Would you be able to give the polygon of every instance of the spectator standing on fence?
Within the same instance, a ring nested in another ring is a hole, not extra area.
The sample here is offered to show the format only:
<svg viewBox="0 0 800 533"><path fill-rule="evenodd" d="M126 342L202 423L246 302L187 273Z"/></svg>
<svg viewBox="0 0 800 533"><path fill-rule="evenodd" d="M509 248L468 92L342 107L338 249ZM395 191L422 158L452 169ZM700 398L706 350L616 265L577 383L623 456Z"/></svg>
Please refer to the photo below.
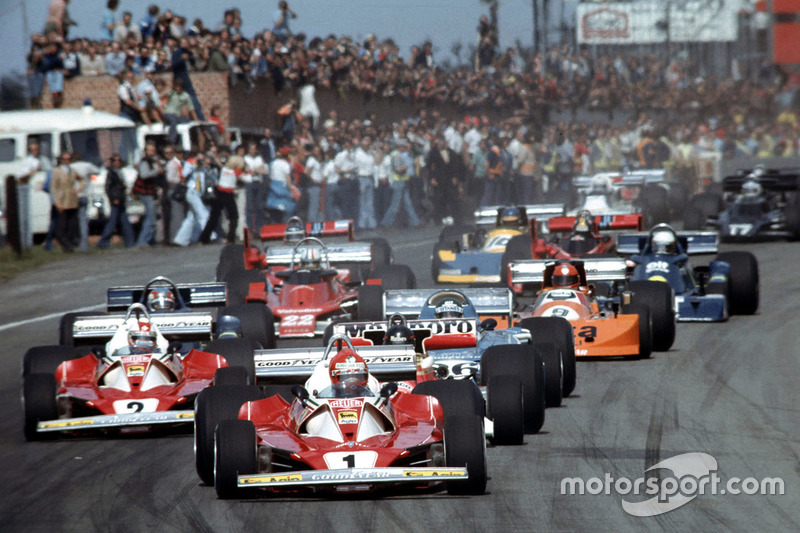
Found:
<svg viewBox="0 0 800 533"><path fill-rule="evenodd" d="M142 36L138 25L132 21L132 15L130 11L125 11L120 22L116 26L113 33L114 41L118 42L122 44L127 44L132 37L137 43L142 43Z"/></svg>
<svg viewBox="0 0 800 533"><path fill-rule="evenodd" d="M376 157L371 148L372 142L370 136L364 136L360 141L359 146L355 149L354 154L355 164L359 187L359 198L360 198L357 223L357 229L373 229L378 226L375 217L374 199L375 191L375 173Z"/></svg>
<svg viewBox="0 0 800 533"><path fill-rule="evenodd" d="M158 5L153 4L148 7L148 12L139 22L139 28L143 39L154 36L155 30L158 23L160 9Z"/></svg>
<svg viewBox="0 0 800 533"><path fill-rule="evenodd" d="M118 21L116 11L119 5L119 0L108 0L106 6L102 14L102 20L100 28L100 39L103 41L113 41L113 33Z"/></svg>
<svg viewBox="0 0 800 533"><path fill-rule="evenodd" d="M189 39L186 37L181 37L178 41L178 46L174 47L171 58L171 68L174 80L181 80L183 89L190 97L193 104L192 110L197 120L205 121L205 117L193 86L189 72L189 67L193 62Z"/></svg>
<svg viewBox="0 0 800 533"><path fill-rule="evenodd" d="M169 126L168 135L168 142L174 144L178 141L177 125L189 122L193 120L198 120L190 95L184 91L184 81L180 78L173 78L173 88L166 95L166 102L163 109L163 117L165 124Z"/></svg>
<svg viewBox="0 0 800 533"><path fill-rule="evenodd" d="M50 36L54 32L62 42L68 39L69 27L78 23L71 19L68 12L68 4L70 0L52 0L49 5L47 18L43 34Z"/></svg>
<svg viewBox="0 0 800 533"><path fill-rule="evenodd" d="M54 108L60 108L63 103L64 79L64 65L62 55L63 51L60 43L51 40L45 47L43 57L45 78L52 96L52 104Z"/></svg>
<svg viewBox="0 0 800 533"><path fill-rule="evenodd" d="M84 187L77 172L70 167L71 159L70 152L63 152L60 158L60 163L53 171L51 188L54 204L57 214L55 229L55 237L59 242L64 252L72 253L80 238L78 225L79 191Z"/></svg>
<svg viewBox="0 0 800 533"><path fill-rule="evenodd" d="M278 3L278 7L273 16L273 27L272 32L281 43L286 43L292 35L292 33L289 27L289 20L297 17L296 13L289 8L287 1L282 0Z"/></svg>
<svg viewBox="0 0 800 533"><path fill-rule="evenodd" d="M121 174L121 170L124 165L124 161L119 153L115 153L111 157L106 167L105 191L110 203L109 216L97 245L99 249L107 249L116 229L119 228L126 248L134 247L135 241L134 231L129 219L126 208L127 196L126 187Z"/></svg>
<svg viewBox="0 0 800 533"><path fill-rule="evenodd" d="M164 172L163 164L157 151L156 143L148 143L145 148L145 152L138 165L138 171L139 175L134 185L133 193L144 204L145 212L136 245L140 247L148 246L155 240L156 222L156 209L157 185Z"/></svg>
<svg viewBox="0 0 800 533"><path fill-rule="evenodd" d="M216 186L214 198L211 203L209 217L207 222L199 238L199 242L209 245L212 234L217 227L223 208L228 220L228 230L226 236L226 243L236 243L236 231L238 224L238 209L235 196L240 177L245 169L245 163L243 157L236 155L231 155L220 171L219 180Z"/></svg>

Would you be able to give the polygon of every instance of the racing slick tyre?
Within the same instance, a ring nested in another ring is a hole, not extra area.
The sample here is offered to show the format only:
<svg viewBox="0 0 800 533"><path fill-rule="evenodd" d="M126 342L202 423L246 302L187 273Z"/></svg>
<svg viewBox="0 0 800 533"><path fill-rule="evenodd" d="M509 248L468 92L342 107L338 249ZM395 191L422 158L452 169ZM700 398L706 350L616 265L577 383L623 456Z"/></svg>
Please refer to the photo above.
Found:
<svg viewBox="0 0 800 533"><path fill-rule="evenodd" d="M365 239L366 242L370 242L372 246L373 267L376 268L382 266L390 265L392 262L392 251L387 239L377 237L373 238Z"/></svg>
<svg viewBox="0 0 800 533"><path fill-rule="evenodd" d="M569 321L560 317L534 317L524 319L516 325L521 328L531 331L533 343L553 343L559 348L562 358L563 399L567 397L574 391L576 384L576 365L573 328Z"/></svg>
<svg viewBox="0 0 800 533"><path fill-rule="evenodd" d="M669 285L662 282L641 280L628 282L627 288L633 293L633 303L644 304L649 306L652 324L652 351L668 351L674 342L676 331L675 313L673 305L673 293Z"/></svg>
<svg viewBox="0 0 800 533"><path fill-rule="evenodd" d="M700 210L703 214L705 218L712 218L717 217L720 212L725 208L721 192L714 192L712 188L708 191L694 195L690 200L686 208L693 207Z"/></svg>
<svg viewBox="0 0 800 533"><path fill-rule="evenodd" d="M701 209L691 204L687 205L683 213L683 229L689 231L700 230L705 226L706 217Z"/></svg>
<svg viewBox="0 0 800 533"><path fill-rule="evenodd" d="M385 319L383 308L383 287L379 285L361 285L358 290L358 296L357 317L359 321L376 321Z"/></svg>
<svg viewBox="0 0 800 533"><path fill-rule="evenodd" d="M487 480L486 457L486 441L482 417L474 415L460 415L444 419L444 448L446 467L467 467L468 480L455 480L446 482L446 487L449 494L460 494L479 495L485 492Z"/></svg>
<svg viewBox="0 0 800 533"><path fill-rule="evenodd" d="M261 387L265 399L266 398L276 395L279 395L285 400L290 403L294 400L294 396L292 392L293 385L284 385L279 384L275 385L268 385Z"/></svg>
<svg viewBox="0 0 800 533"><path fill-rule="evenodd" d="M198 475L210 487L214 482L214 436L217 425L223 420L236 419L241 406L248 401L254 401L264 398L258 386L253 385L245 386L228 385L207 387L198 394L195 403L195 423L194 438L195 464Z"/></svg>
<svg viewBox="0 0 800 533"><path fill-rule="evenodd" d="M251 283L266 283L266 278L264 272L259 270L230 270L222 280L227 284L227 290L228 294L227 301L228 305L238 305L246 303L246 299L249 293Z"/></svg>
<svg viewBox="0 0 800 533"><path fill-rule="evenodd" d="M34 373L23 377L24 430L25 436L28 441L42 440L48 437L48 433L37 433L37 423L45 420L54 420L58 418L58 409L56 397L57 388L55 375L51 373Z"/></svg>
<svg viewBox="0 0 800 533"><path fill-rule="evenodd" d="M525 234L523 235L517 235L511 238L508 242L505 250L502 255L501 260L500 278L503 285L509 284L508 275L508 267L510 263L522 259L532 259L532 240L530 235Z"/></svg>
<svg viewBox="0 0 800 533"><path fill-rule="evenodd" d="M224 280L229 272L245 270L244 255L244 244L226 244L220 251L218 262L216 269L216 280L220 281Z"/></svg>
<svg viewBox="0 0 800 533"><path fill-rule="evenodd" d="M274 320L274 316L270 308L262 303L254 303L250 304L235 305L224 307L217 315L229 315L239 318L242 326L242 333L243 337L257 341L264 349L272 349L276 347Z"/></svg>
<svg viewBox="0 0 800 533"><path fill-rule="evenodd" d="M786 205L784 208L784 215L786 222L786 228L789 233L788 240L791 241L796 241L800 240L800 197L795 196L794 198L787 200Z"/></svg>
<svg viewBox="0 0 800 533"><path fill-rule="evenodd" d="M454 225L450 226L445 226L440 233L438 242L443 244L448 248L457 243L460 242L462 235L467 234L471 234L476 231L476 227L472 225Z"/></svg>
<svg viewBox="0 0 800 533"><path fill-rule="evenodd" d="M255 383L255 372L254 351L259 348L259 344L251 339L245 338L223 338L210 341L206 346L204 350L205 352L217 354L224 357L229 367L243 367L247 373L248 383Z"/></svg>
<svg viewBox="0 0 800 533"><path fill-rule="evenodd" d="M444 413L445 421L454 416L476 415L483 417L486 412L484 399L479 388L470 380L451 380L437 380L423 381L415 386L412 393L433 396L438 400Z"/></svg>
<svg viewBox="0 0 800 533"><path fill-rule="evenodd" d="M659 223L664 223L668 222L669 216L668 193L667 189L659 185L650 183L644 186L639 196L639 201L644 217L644 226L651 227Z"/></svg>
<svg viewBox="0 0 800 533"><path fill-rule="evenodd" d="M541 357L533 345L495 345L488 348L483 354L481 360L481 383L486 386L493 376L510 375L517 376L523 386L523 403L525 415L525 433L537 433L544 424L546 407L544 367Z"/></svg>
<svg viewBox="0 0 800 533"><path fill-rule="evenodd" d="M493 422L494 428L492 442L497 445L523 445L524 431L524 412L522 384L516 376L507 375L491 376L487 389L487 408L488 416Z"/></svg>
<svg viewBox="0 0 800 533"><path fill-rule="evenodd" d="M684 207L688 202L690 195L689 189L686 183L675 181L669 183L668 194L668 205L670 213L670 219L677 220Z"/></svg>
<svg viewBox="0 0 800 533"><path fill-rule="evenodd" d="M95 316L104 315L104 312L75 312L71 313L66 313L61 317L59 325L59 344L69 346L76 346L76 341L73 335L73 330L75 322L79 318L87 316ZM98 339L92 339L90 343L96 343Z"/></svg>
<svg viewBox="0 0 800 533"><path fill-rule="evenodd" d="M229 499L244 495L237 487L238 475L256 474L258 467L256 431L252 420L221 420L216 428L214 446L214 486L219 499Z"/></svg>
<svg viewBox="0 0 800 533"><path fill-rule="evenodd" d="M620 313L624 315L638 315L639 321L639 353L632 357L642 359L650 358L652 351L652 329L653 331L650 309L647 305L632 303L622 307Z"/></svg>
<svg viewBox="0 0 800 533"><path fill-rule="evenodd" d="M416 278L413 272L409 266L404 264L392 264L375 268L368 274L368 279L381 281L380 285L384 290L397 289L412 289L416 288Z"/></svg>
<svg viewBox="0 0 800 533"><path fill-rule="evenodd" d="M22 371L23 377L33 374L55 374L57 368L61 363L78 357L74 347L61 345L52 345L48 346L39 346L28 349L23 358L23 367Z"/></svg>
<svg viewBox="0 0 800 533"><path fill-rule="evenodd" d="M438 283L439 277L441 271L442 261L440 257L439 252L445 250L450 250L451 247L443 243L439 242L434 245L433 254L431 260L431 275L434 283Z"/></svg>
<svg viewBox="0 0 800 533"><path fill-rule="evenodd" d="M732 251L718 254L716 260L726 262L730 265L728 302L730 314L753 315L758 309L760 292L759 283L759 275L757 259L751 252L743 251Z"/></svg>
<svg viewBox="0 0 800 533"><path fill-rule="evenodd" d="M214 375L213 382L214 386L237 385L252 385L246 369L239 366L225 366L217 369Z"/></svg>
<svg viewBox="0 0 800 533"><path fill-rule="evenodd" d="M561 352L555 344L551 343L536 343L535 348L542 358L544 366L545 388L545 395L546 407L558 407L562 404L563 396L563 366Z"/></svg>

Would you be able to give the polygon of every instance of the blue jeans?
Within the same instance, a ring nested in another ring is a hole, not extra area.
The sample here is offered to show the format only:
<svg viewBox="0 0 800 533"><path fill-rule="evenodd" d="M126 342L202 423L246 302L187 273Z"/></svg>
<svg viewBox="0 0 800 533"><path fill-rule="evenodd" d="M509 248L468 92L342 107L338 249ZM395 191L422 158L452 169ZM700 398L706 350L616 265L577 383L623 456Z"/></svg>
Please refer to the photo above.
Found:
<svg viewBox="0 0 800 533"><path fill-rule="evenodd" d="M497 205L498 201L497 180L492 180L487 178L484 182L485 187L483 193L480 203L481 207Z"/></svg>
<svg viewBox="0 0 800 533"><path fill-rule="evenodd" d="M324 214L326 219L333 220L341 218L342 214L338 206L338 183L326 183L325 205Z"/></svg>
<svg viewBox="0 0 800 533"><path fill-rule="evenodd" d="M388 227L394 226L399 209L402 206L406 213L409 226L417 226L420 222L415 212L409 193L407 181L391 181L392 194L391 201L389 208L381 222L381 226Z"/></svg>
<svg viewBox="0 0 800 533"><path fill-rule="evenodd" d="M109 216L100 238L97 244L97 248L107 248L117 226L120 226L125 245L128 249L135 244L135 237L133 228L129 221L125 204L117 205L111 204Z"/></svg>
<svg viewBox="0 0 800 533"><path fill-rule="evenodd" d="M357 227L360 229L372 229L378 226L375 216L374 199L375 192L374 180L372 176L359 176L359 211Z"/></svg>
<svg viewBox="0 0 800 533"><path fill-rule="evenodd" d="M89 198L85 197L80 197L79 200L78 219L80 238L78 249L83 252L88 251L89 247L89 223L87 211Z"/></svg>
<svg viewBox="0 0 800 533"><path fill-rule="evenodd" d="M344 179L340 178L337 189L336 198L337 205L341 213L342 218L353 220L354 223L358 221L359 201L359 184L356 178Z"/></svg>
<svg viewBox="0 0 800 533"><path fill-rule="evenodd" d="M245 224L253 234L259 234L261 228L265 223L265 214L264 207L266 200L266 195L265 184L259 181L245 184Z"/></svg>
<svg viewBox="0 0 800 533"><path fill-rule="evenodd" d="M306 187L305 190L307 197L308 203L307 222L320 222L324 220L324 215L323 211L320 207L321 191L321 186L317 185L311 185L313 186Z"/></svg>
<svg viewBox="0 0 800 533"><path fill-rule="evenodd" d="M199 192L194 187L190 186L187 190L186 195L186 201L188 208L185 217L180 226L172 242L178 245L183 246L198 242L200 235L208 220L209 214L209 210L205 203L203 202Z"/></svg>
<svg viewBox="0 0 800 533"><path fill-rule="evenodd" d="M155 197L151 195L140 195L140 199L145 209L145 213L139 235L136 244L138 246L148 246L155 236L156 222Z"/></svg>

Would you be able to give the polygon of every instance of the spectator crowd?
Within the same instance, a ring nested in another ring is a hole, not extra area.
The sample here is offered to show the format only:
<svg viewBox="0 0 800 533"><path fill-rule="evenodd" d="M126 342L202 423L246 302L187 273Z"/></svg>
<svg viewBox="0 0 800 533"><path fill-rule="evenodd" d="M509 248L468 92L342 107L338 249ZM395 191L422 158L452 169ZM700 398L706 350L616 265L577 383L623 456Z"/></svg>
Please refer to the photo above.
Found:
<svg viewBox="0 0 800 533"><path fill-rule="evenodd" d="M191 86L190 72L209 71L227 72L231 83L251 88L258 78L270 79L278 93L288 89L290 102L280 110L281 131L268 130L239 147L213 146L211 151L184 153L176 143L137 162L141 181L154 180L152 186L133 191L145 202L146 216L136 240L121 226L127 245L159 243L183 245L220 239L234 240L239 216L250 229L297 214L311 221L351 217L360 229L465 222L476 206L553 200L568 189L571 176L631 168L669 168L670 177L696 192L713 174L713 161L741 156L799 156L800 127L794 95L800 87L800 76L778 70L768 63L744 76L710 77L688 59L599 54L588 48L555 47L535 56L512 47L500 51L491 21L481 17L475 61L452 68L435 61L432 42L420 43L404 59L394 41L370 35L362 42L335 35L310 38L292 29L296 15L283 0L272 17L273 27L251 36L242 35L239 9L229 9L214 29L152 4L137 22L130 11L119 14L119 0L108 0L97 40L69 39L68 0L53 0L45 32L33 37L28 71L32 102L36 106L46 79L56 107L62 99L63 76L118 75L121 112L142 123L163 122L173 127L183 121L206 118ZM375 117L342 121L333 109L323 116L312 98L315 86L365 98L398 98L415 104L420 111L400 122L386 123ZM579 109L613 114L623 109L632 118L621 125L608 120L546 122L548 112ZM442 116L436 108L444 102L462 111L458 119ZM172 72L172 86L154 84L152 74ZM219 226L223 212L229 224L225 230Z"/></svg>

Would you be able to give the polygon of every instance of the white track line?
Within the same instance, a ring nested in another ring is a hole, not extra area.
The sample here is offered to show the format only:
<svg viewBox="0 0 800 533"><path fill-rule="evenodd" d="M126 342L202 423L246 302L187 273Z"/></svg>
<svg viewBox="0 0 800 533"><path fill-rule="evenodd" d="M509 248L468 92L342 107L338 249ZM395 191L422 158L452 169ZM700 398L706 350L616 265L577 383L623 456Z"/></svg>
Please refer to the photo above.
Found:
<svg viewBox="0 0 800 533"><path fill-rule="evenodd" d="M37 322L63 316L65 313L90 311L104 308L106 304L98 304L94 305L62 312L53 313L29 319L6 324L0 326L0 331L2 331L13 328L26 325Z"/></svg>

